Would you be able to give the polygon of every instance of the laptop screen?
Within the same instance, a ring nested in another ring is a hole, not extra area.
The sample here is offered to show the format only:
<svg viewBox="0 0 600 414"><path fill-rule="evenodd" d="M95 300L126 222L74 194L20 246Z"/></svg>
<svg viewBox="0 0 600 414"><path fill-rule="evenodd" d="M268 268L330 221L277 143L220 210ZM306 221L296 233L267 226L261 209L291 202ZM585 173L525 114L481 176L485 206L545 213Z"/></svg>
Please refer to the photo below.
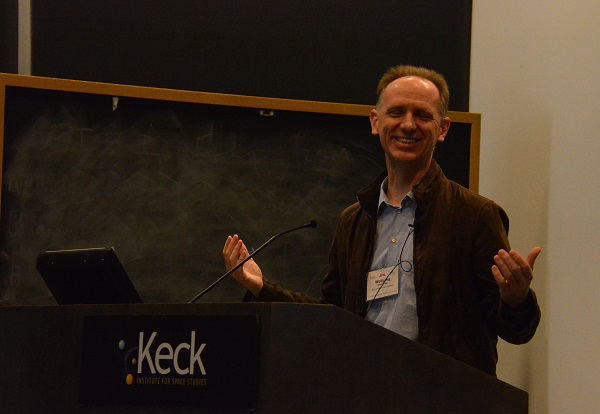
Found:
<svg viewBox="0 0 600 414"><path fill-rule="evenodd" d="M117 257L113 248L89 248L85 249L48 251L39 254L37 258L37 268L52 294L59 305L68 304L108 304L141 303L142 300Z"/></svg>

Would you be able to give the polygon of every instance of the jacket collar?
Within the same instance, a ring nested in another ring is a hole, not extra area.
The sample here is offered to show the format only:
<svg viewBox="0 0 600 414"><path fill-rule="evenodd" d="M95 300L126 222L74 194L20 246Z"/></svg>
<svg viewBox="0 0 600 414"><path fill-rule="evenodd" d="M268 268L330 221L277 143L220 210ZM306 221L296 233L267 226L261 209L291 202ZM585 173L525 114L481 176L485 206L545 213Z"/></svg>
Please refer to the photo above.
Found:
<svg viewBox="0 0 600 414"><path fill-rule="evenodd" d="M383 181L388 175L387 170L379 175L372 183L357 193L357 199L363 210L374 220L377 218L377 212L380 188ZM431 191L434 187L442 173L441 168L434 158L432 159L430 167L426 175L413 189L413 193L417 203Z"/></svg>
<svg viewBox="0 0 600 414"><path fill-rule="evenodd" d="M415 198L419 198L430 192L439 181L440 176L443 174L441 168L434 158L432 159L430 167L427 173L423 179L413 189L413 193L415 194Z"/></svg>

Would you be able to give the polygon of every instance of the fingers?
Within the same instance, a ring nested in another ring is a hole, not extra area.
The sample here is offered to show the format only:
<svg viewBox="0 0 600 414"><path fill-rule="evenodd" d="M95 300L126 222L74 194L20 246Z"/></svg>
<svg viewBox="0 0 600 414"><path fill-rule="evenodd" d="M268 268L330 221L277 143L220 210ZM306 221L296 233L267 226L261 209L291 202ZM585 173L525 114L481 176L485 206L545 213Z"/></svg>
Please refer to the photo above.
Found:
<svg viewBox="0 0 600 414"><path fill-rule="evenodd" d="M233 238L232 236L228 236L225 242L222 253L224 257L227 253L228 253L231 247L231 245L233 242Z"/></svg>
<svg viewBox="0 0 600 414"><path fill-rule="evenodd" d="M235 251L239 251L239 247L237 246L239 241L239 239L237 235L233 235L235 236L228 236L224 245L222 253L225 260L227 260L231 258L232 254Z"/></svg>
<svg viewBox="0 0 600 414"><path fill-rule="evenodd" d="M530 252L527 257L527 261L529 264L532 270L533 270L534 266L534 264L538 256L541 252L541 248L539 247L534 247Z"/></svg>
<svg viewBox="0 0 600 414"><path fill-rule="evenodd" d="M497 284L500 286L505 283L505 281L504 277L499 269L497 265L493 265L491 269L492 271L492 273Z"/></svg>
<svg viewBox="0 0 600 414"><path fill-rule="evenodd" d="M513 250L508 252L502 248L494 258L495 265L496 265L505 282L509 284L515 283L518 285L525 283L529 283L533 276L532 270L529 261L524 259L519 253ZM539 252L534 254L536 258Z"/></svg>
<svg viewBox="0 0 600 414"><path fill-rule="evenodd" d="M224 245L222 253L226 266L228 270L236 266L239 262L247 257L248 251L243 242L237 234L233 236L228 236Z"/></svg>
<svg viewBox="0 0 600 414"><path fill-rule="evenodd" d="M495 265L503 279L504 280L512 278L512 269L516 270L518 267L514 259L511 258L509 253L503 249L498 252L498 254L494 256L494 261Z"/></svg>

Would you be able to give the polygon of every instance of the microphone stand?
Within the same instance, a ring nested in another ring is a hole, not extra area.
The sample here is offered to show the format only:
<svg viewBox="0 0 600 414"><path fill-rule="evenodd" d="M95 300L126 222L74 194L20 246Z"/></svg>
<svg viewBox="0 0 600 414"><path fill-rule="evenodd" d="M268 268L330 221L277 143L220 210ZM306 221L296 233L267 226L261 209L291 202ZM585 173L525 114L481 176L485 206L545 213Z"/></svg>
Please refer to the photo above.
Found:
<svg viewBox="0 0 600 414"><path fill-rule="evenodd" d="M279 237L283 235L300 229L307 228L313 228L317 226L316 221L313 220L295 228L284 231L273 236L243 260L216 280L209 286L201 292L188 302L188 304L194 303L226 278L232 273L242 266L248 261L256 255L263 249L272 242Z"/></svg>

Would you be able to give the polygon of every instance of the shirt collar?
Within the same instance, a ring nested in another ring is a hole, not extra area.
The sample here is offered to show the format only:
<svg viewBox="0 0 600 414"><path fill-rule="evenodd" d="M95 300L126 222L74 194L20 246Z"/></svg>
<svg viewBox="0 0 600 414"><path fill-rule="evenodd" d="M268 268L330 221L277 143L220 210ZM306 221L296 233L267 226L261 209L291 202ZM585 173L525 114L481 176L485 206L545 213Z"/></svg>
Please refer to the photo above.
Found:
<svg viewBox="0 0 600 414"><path fill-rule="evenodd" d="M406 194L401 203L401 206L395 206L391 204L387 196L386 192L388 185L388 177L386 177L381 184L380 189L379 195L378 210L378 215L380 215L388 206L394 208L403 208L413 202L414 202L414 197L412 189Z"/></svg>

